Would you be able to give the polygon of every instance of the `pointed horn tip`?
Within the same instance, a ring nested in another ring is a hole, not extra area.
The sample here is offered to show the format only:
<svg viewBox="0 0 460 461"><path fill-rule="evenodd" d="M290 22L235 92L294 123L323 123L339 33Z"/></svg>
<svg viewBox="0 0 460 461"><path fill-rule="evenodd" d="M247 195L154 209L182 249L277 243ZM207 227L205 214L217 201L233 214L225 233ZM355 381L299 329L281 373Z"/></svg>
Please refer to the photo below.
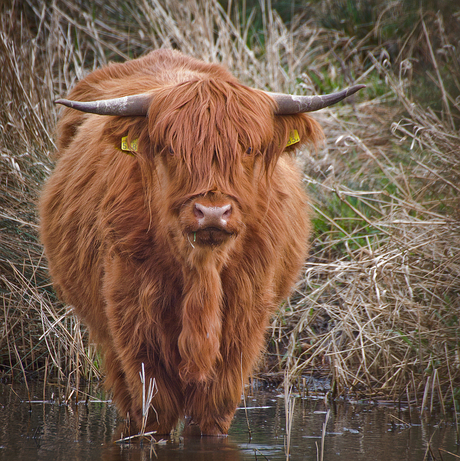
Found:
<svg viewBox="0 0 460 461"><path fill-rule="evenodd" d="M70 107L70 101L65 99L57 99L52 102L55 104L59 104L64 105Z"/></svg>
<svg viewBox="0 0 460 461"><path fill-rule="evenodd" d="M362 84L357 84L359 85L354 85L348 88L347 91L347 96L350 95L351 95L364 88L366 88L366 85Z"/></svg>

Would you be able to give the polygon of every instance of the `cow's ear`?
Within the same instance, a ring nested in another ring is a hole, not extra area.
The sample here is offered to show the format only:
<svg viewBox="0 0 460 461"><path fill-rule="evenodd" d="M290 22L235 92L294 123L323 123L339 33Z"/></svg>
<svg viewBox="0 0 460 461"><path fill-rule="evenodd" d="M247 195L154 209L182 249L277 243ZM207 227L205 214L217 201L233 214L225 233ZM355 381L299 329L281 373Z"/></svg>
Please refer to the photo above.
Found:
<svg viewBox="0 0 460 461"><path fill-rule="evenodd" d="M310 144L316 147L323 138L323 132L319 124L307 114L297 114L295 115L279 115L275 116L274 143L275 146L279 146L281 152L292 152L302 145Z"/></svg>
<svg viewBox="0 0 460 461"><path fill-rule="evenodd" d="M111 119L106 125L104 132L105 139L114 147L119 151L126 154L134 156L145 150L145 144L148 143L148 131L147 122L145 117L111 117Z"/></svg>

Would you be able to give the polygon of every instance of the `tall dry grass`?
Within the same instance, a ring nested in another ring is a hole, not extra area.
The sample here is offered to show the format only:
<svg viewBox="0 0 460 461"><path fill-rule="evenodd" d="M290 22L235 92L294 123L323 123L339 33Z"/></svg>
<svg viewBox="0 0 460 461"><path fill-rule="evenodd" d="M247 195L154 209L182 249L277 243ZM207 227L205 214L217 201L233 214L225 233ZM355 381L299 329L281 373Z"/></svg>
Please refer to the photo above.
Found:
<svg viewBox="0 0 460 461"><path fill-rule="evenodd" d="M261 2L259 11L224 10L217 1L143 0L99 0L86 7L67 0L29 0L1 5L0 33L0 83L3 93L0 102L0 204L0 287L4 322L0 338L0 363L3 377L12 378L30 372L74 379L99 377L98 361L85 332L68 308L58 302L50 286L40 244L37 240L36 198L41 184L53 168L53 129L57 115L52 99L65 95L77 80L108 61L136 57L154 48L173 47L205 60L225 63L242 81L262 89L309 94L358 82L368 84L368 90L351 101L314 114L325 130L327 143L316 152L301 152L298 157L305 167L305 184L313 200L315 232L311 255L295 293L272 322L270 345L259 376L296 382L309 374L330 377L334 395L356 394L376 398L407 399L420 405L442 404L446 409L458 396L460 385L458 330L460 279L459 183L460 161L458 125L459 101L451 89L458 87L458 48L442 25L442 17L421 11L418 22L401 36L397 55L388 52L383 41L375 42L385 18L383 13L371 32L359 40L342 32L320 27L318 19L297 16L287 25L267 2ZM421 61L442 101L437 111L416 98ZM260 31L252 26L262 17Z"/></svg>

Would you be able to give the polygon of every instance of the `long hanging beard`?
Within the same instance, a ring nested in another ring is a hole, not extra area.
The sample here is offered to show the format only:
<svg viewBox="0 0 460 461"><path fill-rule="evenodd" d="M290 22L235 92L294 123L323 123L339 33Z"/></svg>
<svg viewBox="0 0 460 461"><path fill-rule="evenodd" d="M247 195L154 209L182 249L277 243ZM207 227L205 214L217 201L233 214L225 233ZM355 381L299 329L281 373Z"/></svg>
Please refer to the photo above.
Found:
<svg viewBox="0 0 460 461"><path fill-rule="evenodd" d="M184 291L185 295L182 307L182 330L178 340L179 351L182 359L179 370L181 378L185 383L198 382L203 383L213 378L215 367L221 359L220 348L222 325L222 314L221 310L222 300L222 287L219 271L212 259L198 268L194 267L188 270L184 282Z"/></svg>

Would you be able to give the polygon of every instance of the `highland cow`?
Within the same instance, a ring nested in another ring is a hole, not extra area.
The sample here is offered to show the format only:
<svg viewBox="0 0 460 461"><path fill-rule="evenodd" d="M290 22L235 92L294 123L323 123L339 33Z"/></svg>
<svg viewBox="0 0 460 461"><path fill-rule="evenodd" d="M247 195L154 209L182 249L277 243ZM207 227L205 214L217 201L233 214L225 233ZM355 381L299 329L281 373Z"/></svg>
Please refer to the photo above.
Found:
<svg viewBox="0 0 460 461"><path fill-rule="evenodd" d="M67 106L57 127L57 165L44 188L40 202L40 231L54 285L62 299L73 306L103 353L107 385L121 414L140 426L142 418L142 387L139 375L143 363L147 379L154 378L157 388L146 429L166 435L185 415L200 426L202 434L217 435L226 434L241 397L243 384L253 369L262 350L269 319L295 283L307 252L310 227L308 202L292 152L299 145L318 142L323 134L317 123L304 113L333 104L358 90L360 86L326 96L300 97L269 93L244 86L221 65L204 63L173 51L159 50L135 60L95 70L75 86L67 100L56 101Z"/></svg>

